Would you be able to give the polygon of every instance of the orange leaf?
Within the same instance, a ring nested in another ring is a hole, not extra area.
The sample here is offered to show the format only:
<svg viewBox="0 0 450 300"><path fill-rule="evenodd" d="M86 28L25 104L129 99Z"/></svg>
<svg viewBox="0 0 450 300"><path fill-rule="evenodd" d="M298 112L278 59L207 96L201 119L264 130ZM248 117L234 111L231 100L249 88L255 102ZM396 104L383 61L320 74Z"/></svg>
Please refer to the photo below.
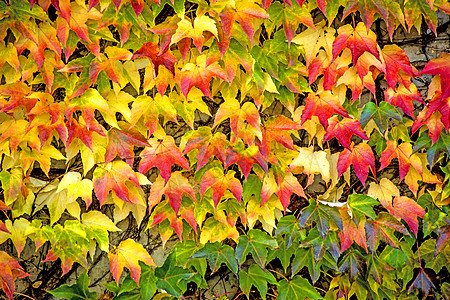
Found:
<svg viewBox="0 0 450 300"><path fill-rule="evenodd" d="M18 262L4 251L0 251L0 288L5 292L9 299L12 299L15 289L15 285L14 283L17 278L23 278L31 275L25 272Z"/></svg>
<svg viewBox="0 0 450 300"><path fill-rule="evenodd" d="M365 141L369 139L366 134L361 128L360 122L354 119L348 118L344 118L339 121L338 117L335 115L328 120L329 124L327 128L327 132L324 136L324 140L327 141L335 137L338 139L338 140L345 148L350 149L350 144L352 135L358 136Z"/></svg>
<svg viewBox="0 0 450 300"><path fill-rule="evenodd" d="M417 217L423 218L426 212L417 202L410 198L405 196L398 196L394 198L392 206L388 206L387 208L390 214L391 214L398 219L402 219L405 220L415 235L417 236L418 226L418 222Z"/></svg>
<svg viewBox="0 0 450 300"><path fill-rule="evenodd" d="M337 166L338 172L338 176L341 176L349 167L351 163L354 167L355 173L364 186L370 169L376 177L375 166L375 158L373 154L372 150L368 144L364 143L361 143L356 146L348 149L344 149L344 151L340 152Z"/></svg>
<svg viewBox="0 0 450 300"><path fill-rule="evenodd" d="M354 241L368 252L368 249L366 241L365 222L366 222L365 218L361 218L359 223L357 226L354 221L350 216L345 208L341 208L339 211L342 218L343 224L343 230L339 232L339 237L341 244L341 253L347 249L351 246Z"/></svg>
<svg viewBox="0 0 450 300"><path fill-rule="evenodd" d="M139 286L139 281L141 273L141 269L139 265L139 261L143 262L149 266L157 267L152 258L142 245L138 243L131 239L126 240L121 242L117 247L113 249L108 253L108 257L110 264L110 270L117 284L119 284L119 280L122 273L124 267L128 268L130 272L131 277Z"/></svg>
<svg viewBox="0 0 450 300"><path fill-rule="evenodd" d="M305 100L305 108L302 114L301 120L301 124L308 120L313 116L317 116L322 126L326 128L328 124L328 119L335 113L340 115L344 117L349 117L348 113L342 106L339 102L338 97L334 95L329 91L323 91L316 94L310 93Z"/></svg>

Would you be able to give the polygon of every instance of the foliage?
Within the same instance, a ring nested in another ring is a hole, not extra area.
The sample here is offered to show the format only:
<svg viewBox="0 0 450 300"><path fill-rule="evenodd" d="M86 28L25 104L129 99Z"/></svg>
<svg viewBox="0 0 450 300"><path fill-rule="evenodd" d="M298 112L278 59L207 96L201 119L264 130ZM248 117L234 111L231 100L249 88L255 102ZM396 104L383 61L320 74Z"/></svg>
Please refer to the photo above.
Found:
<svg viewBox="0 0 450 300"><path fill-rule="evenodd" d="M216 274L238 278L238 287L229 295L285 299L388 298L449 297L450 170L447 166L450 153L450 54L444 53L424 64L413 66L394 38L400 32L439 32L437 9L450 14L449 1L401 0L389 1L335 0L281 1L125 0L13 0L0 2L0 150L1 154L0 289L11 300L20 281L26 295L36 298L52 295L69 299L96 299L96 293L89 290L90 275L83 271L72 286L64 283L79 267L89 270L107 255L111 272L104 285L112 299L162 299L166 297L202 296L210 288L209 281ZM156 265L143 238L143 230L158 231L163 246L173 247L164 261ZM92 282L97 288L102 277Z"/></svg>

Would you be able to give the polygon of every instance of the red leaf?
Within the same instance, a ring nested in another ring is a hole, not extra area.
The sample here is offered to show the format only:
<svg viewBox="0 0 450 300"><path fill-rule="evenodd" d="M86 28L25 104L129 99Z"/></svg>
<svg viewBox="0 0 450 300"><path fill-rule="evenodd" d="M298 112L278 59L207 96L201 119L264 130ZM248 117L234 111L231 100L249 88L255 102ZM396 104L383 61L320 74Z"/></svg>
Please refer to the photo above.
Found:
<svg viewBox="0 0 450 300"><path fill-rule="evenodd" d="M227 148L227 159L225 165L225 169L232 164L237 163L246 179L250 173L253 165L257 164L267 173L268 169L268 165L267 161L261 154L258 147L254 145L247 148L246 149L245 145L240 138L232 148Z"/></svg>
<svg viewBox="0 0 450 300"><path fill-rule="evenodd" d="M254 18L268 19L269 15L264 10L256 4L250 1L237 1L236 4L236 8L232 8L229 6L225 11L220 14L223 30L228 37L230 38L232 28L235 21L238 21L243 30L246 34L250 40L253 46L254 29L253 22Z"/></svg>
<svg viewBox="0 0 450 300"><path fill-rule="evenodd" d="M345 148L350 149L350 144L352 135L358 136L365 141L369 139L366 134L361 128L360 122L354 119L348 118L343 118L340 122L336 114L328 120L329 124L326 131L327 131L324 136L324 140L327 141L335 137L338 139L338 140Z"/></svg>
<svg viewBox="0 0 450 300"><path fill-rule="evenodd" d="M412 125L412 133L415 133L421 126L425 125L428 129L428 134L432 141L432 146L438 140L443 128L444 128L444 124L442 121L442 114L438 111L433 112L430 117L428 114L428 109L427 109L420 112L419 115Z"/></svg>
<svg viewBox="0 0 450 300"><path fill-rule="evenodd" d="M144 136L137 132L128 130L120 130L112 127L108 133L108 144L105 155L105 163L107 164L113 160L117 155L126 160L126 161L132 168L134 160L134 146L144 147L150 145L147 141Z"/></svg>
<svg viewBox="0 0 450 300"><path fill-rule="evenodd" d="M447 99L450 95L450 53L441 53L441 57L433 59L427 63L423 69L420 74L440 75L441 79L442 97L443 99Z"/></svg>
<svg viewBox="0 0 450 300"><path fill-rule="evenodd" d="M220 132L216 132L213 136L210 127L199 127L189 138L189 139L182 154L186 154L195 149L199 149L197 156L197 170L203 167L209 160L213 155L220 161L225 165L226 158L226 154L225 152L228 147L228 141L225 135Z"/></svg>
<svg viewBox="0 0 450 300"><path fill-rule="evenodd" d="M354 241L368 252L366 240L365 230L364 225L365 227L365 218L361 218L359 223L360 224L356 225L353 219L349 215L347 209L341 208L339 211L342 218L343 224L343 230L339 232L339 237L341 244L341 253L347 249L351 246Z"/></svg>
<svg viewBox="0 0 450 300"><path fill-rule="evenodd" d="M135 52L131 58L132 59L143 57L147 57L151 60L153 67L154 73L154 77L157 77L159 68L160 64L164 66L175 76L175 68L174 66L177 60L172 54L169 50L161 54L159 53L159 49L157 44L152 42L145 42L142 47Z"/></svg>
<svg viewBox="0 0 450 300"><path fill-rule="evenodd" d="M337 166L338 172L338 176L341 176L349 167L351 163L354 167L355 173L364 186L370 169L376 177L375 166L375 158L372 151L371 147L365 143L361 143L356 146L349 149L344 149L339 155Z"/></svg>
<svg viewBox="0 0 450 300"><path fill-rule="evenodd" d="M102 167L98 165L94 171L93 178L94 190L101 205L105 202L106 198L110 191L114 191L117 197L124 201L132 203L141 203L141 199L129 193L131 191L126 184L128 182L140 188L139 180L132 168L123 161L114 161Z"/></svg>
<svg viewBox="0 0 450 300"><path fill-rule="evenodd" d="M412 153L412 145L409 143L403 143L400 145L393 141L388 140L386 149L382 152L380 160L381 164L379 170L381 170L388 166L392 160L392 159L396 158L398 159L400 180L401 181L407 174L411 164L410 157Z"/></svg>
<svg viewBox="0 0 450 300"><path fill-rule="evenodd" d="M403 85L399 86L396 91L391 88L386 89L384 93L386 101L392 105L400 107L403 111L403 112L414 119L415 118L413 113L414 109L414 106L412 102L414 100L418 101L425 104L422 99L421 95L414 84L411 84L408 89Z"/></svg>
<svg viewBox="0 0 450 300"><path fill-rule="evenodd" d="M297 178L290 172L283 174L280 172L276 172L275 175L272 172L264 179L262 188L261 193L262 200L261 205L267 202L274 193L277 195L285 211L290 203L291 195L294 193L303 198L307 198L304 192L303 188L300 184Z"/></svg>
<svg viewBox="0 0 450 300"><path fill-rule="evenodd" d="M393 205L388 206L387 208L390 214L391 214L398 219L404 219L416 236L417 236L418 226L418 222L417 217L423 218L426 212L417 202L410 198L405 196L396 196L393 201Z"/></svg>
<svg viewBox="0 0 450 300"><path fill-rule="evenodd" d="M15 285L14 283L17 278L23 278L31 275L25 272L18 262L4 251L0 251L0 288L5 292L9 299L12 299L15 289Z"/></svg>
<svg viewBox="0 0 450 300"><path fill-rule="evenodd" d="M188 180L183 176L181 172L178 171L173 173L169 180L164 184L163 180L157 179L152 186L150 193L149 209L159 203L163 193L169 201L169 203L172 208L177 216L179 212L181 205L182 197L184 193L189 194L194 201L196 201L195 192Z"/></svg>
<svg viewBox="0 0 450 300"><path fill-rule="evenodd" d="M389 87L395 89L398 82L402 83L408 89L410 85L410 80L409 76L414 77L418 75L416 69L412 67L408 58L404 50L396 45L385 45L380 53L381 62L383 62L385 70L385 76ZM405 75L407 75L405 79Z"/></svg>
<svg viewBox="0 0 450 300"><path fill-rule="evenodd" d="M166 184L171 176L171 168L173 164L177 164L185 169L189 170L189 163L183 155L181 151L175 144L173 137L169 136L165 136L164 140L160 141L153 139L149 140L150 147L146 147L141 153L140 155L142 159L139 165L139 173L145 173L153 167L157 167L160 171L162 176L165 180Z"/></svg>
<svg viewBox="0 0 450 300"><path fill-rule="evenodd" d="M202 197L208 188L211 188L213 191L212 198L216 209L219 202L224 195L226 190L229 189L233 194L236 199L240 202L242 197L243 189L241 184L239 180L234 177L235 171L228 171L225 175L221 168L216 167L208 170L203 177L200 187L200 193Z"/></svg>
<svg viewBox="0 0 450 300"><path fill-rule="evenodd" d="M305 100L305 108L302 114L301 121L302 126L306 120L310 120L312 116L317 116L320 122L325 129L328 124L328 119L335 113L340 115L344 117L349 117L348 113L342 106L339 102L338 97L334 95L329 91L324 91L317 94L311 93L308 96Z"/></svg>
<svg viewBox="0 0 450 300"><path fill-rule="evenodd" d="M178 75L180 79L180 84L181 90L186 98L188 94L192 87L198 87L203 93L206 97L212 98L209 88L212 77L218 77L227 82L227 76L225 72L221 69L217 61L212 58L208 58L207 59L205 55L201 55L196 58L196 64L191 63L187 63Z"/></svg>
<svg viewBox="0 0 450 300"><path fill-rule="evenodd" d="M262 140L259 146L262 155L267 158L271 150L270 142L274 141L281 144L288 149L295 150L292 139L290 135L292 131L301 129L301 125L294 121L282 115L279 115L271 117L267 120L262 128Z"/></svg>
<svg viewBox="0 0 450 300"><path fill-rule="evenodd" d="M349 24L343 26L338 29L338 36L333 43L333 59L336 59L337 55L341 53L344 48L350 48L352 55L352 63L355 65L358 58L366 51L372 53L375 57L379 59L379 54L377 48L376 38L376 34L369 30L368 32L363 23L359 23L355 29Z"/></svg>

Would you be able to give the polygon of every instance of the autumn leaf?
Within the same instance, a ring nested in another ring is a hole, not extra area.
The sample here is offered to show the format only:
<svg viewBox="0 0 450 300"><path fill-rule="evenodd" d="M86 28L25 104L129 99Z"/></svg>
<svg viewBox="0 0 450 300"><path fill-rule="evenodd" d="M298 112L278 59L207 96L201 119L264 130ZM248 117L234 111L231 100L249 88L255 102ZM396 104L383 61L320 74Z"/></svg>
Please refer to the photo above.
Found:
<svg viewBox="0 0 450 300"><path fill-rule="evenodd" d="M394 248L400 249L400 245L398 240L394 233L396 231L401 233L405 235L409 235L407 229L398 221L391 215L382 211L376 218L375 220L367 220L365 227L367 235L367 240L368 246L372 253L377 250L380 241L384 241L390 246Z"/></svg>
<svg viewBox="0 0 450 300"><path fill-rule="evenodd" d="M379 59L379 54L377 49L376 36L374 32L367 30L363 23L358 23L355 29L349 24L343 26L338 29L338 34L337 38L333 41L333 60L342 52L344 48L350 48L352 55L352 62L354 66L359 58L365 51L369 52ZM370 29L370 26L366 27Z"/></svg>
<svg viewBox="0 0 450 300"><path fill-rule="evenodd" d="M400 192L397 186L388 179L386 178L382 178L379 182L379 183L374 182L370 183L369 189L367 195L374 198L378 199L383 206L383 207L387 208L388 206L392 205L392 198L396 196L400 196Z"/></svg>
<svg viewBox="0 0 450 300"><path fill-rule="evenodd" d="M337 87L341 84L345 84L352 92L352 100L355 101L359 98L364 87L368 89L375 95L375 81L374 83L372 72L367 72L367 74L362 77L360 72L358 75L358 71L357 67L352 67L347 69L341 77L337 80L336 85ZM364 52L367 53L369 52Z"/></svg>
<svg viewBox="0 0 450 300"><path fill-rule="evenodd" d="M400 181L404 179L408 172L411 164L412 146L410 143L403 143L399 145L393 141L387 141L387 145L386 149L382 152L380 160L381 164L379 170L381 170L388 166L394 158L398 158Z"/></svg>
<svg viewBox="0 0 450 300"><path fill-rule="evenodd" d="M413 233L417 236L418 226L418 222L417 217L423 218L426 212L417 202L410 198L405 196L398 196L394 198L392 206L390 206L387 208L390 214L398 219L402 219L406 221Z"/></svg>
<svg viewBox="0 0 450 300"><path fill-rule="evenodd" d="M339 237L341 244L341 253L343 252L351 246L354 241L360 246L365 249L366 253L368 251L366 239L366 233L365 228L366 218L361 218L357 225L354 221L350 216L346 210L347 209L340 209L340 214L342 218L343 224L343 230L339 232Z"/></svg>
<svg viewBox="0 0 450 300"><path fill-rule="evenodd" d="M433 12L434 8L433 1L423 0L419 0L415 1L407 0L404 4L404 10L406 23L408 26L408 30L409 32L414 25L419 32L423 29L421 29L422 17L430 29L436 34L436 28L438 24L438 20L436 16Z"/></svg>
<svg viewBox="0 0 450 300"><path fill-rule="evenodd" d="M196 199L194 190L192 186L184 176L179 172L174 172L168 181L164 182L162 178L160 177L154 182L150 191L149 209L152 209L155 205L159 203L163 194L167 197L170 205L175 212L176 217L178 215L181 205L182 197L184 193L189 194L194 201Z"/></svg>
<svg viewBox="0 0 450 300"><path fill-rule="evenodd" d="M260 152L258 147L254 145L250 146L246 148L244 144L240 138L234 145L232 149L228 148L227 151L227 158L224 167L226 168L231 165L235 163L239 166L245 178L247 178L254 164L257 164L263 170L267 173L268 169L267 161Z"/></svg>
<svg viewBox="0 0 450 300"><path fill-rule="evenodd" d="M386 102L399 107L403 110L403 112L414 119L415 118L413 113L414 109L414 105L413 105L412 101L415 100L424 104L423 100L421 95L414 84L411 84L408 89L403 85L401 85L395 90L391 88L386 89L384 93Z"/></svg>
<svg viewBox="0 0 450 300"><path fill-rule="evenodd" d="M300 148L298 156L291 162L290 167L291 171L297 167L304 167L303 173L308 174L308 185L312 184L315 174L321 174L323 180L327 183L330 179L330 166L328 161L326 157L326 151L314 151L314 147L312 146L308 148Z"/></svg>
<svg viewBox="0 0 450 300"><path fill-rule="evenodd" d="M339 102L338 97L334 95L329 91L322 91L317 94L311 93L308 96L305 100L305 108L302 114L301 122L302 126L304 122L311 119L312 116L317 116L320 122L325 129L328 124L328 119L334 114L338 114L344 117L349 117L348 113L342 106Z"/></svg>
<svg viewBox="0 0 450 300"><path fill-rule="evenodd" d="M181 151L175 144L173 137L167 135L163 140L159 140L153 139L148 140L150 147L146 147L141 153L140 155L142 159L139 165L139 173L145 173L153 167L157 167L160 171L162 176L165 180L166 184L169 179L171 175L171 168L173 164L177 164L185 169L190 170L188 161L186 159L183 155Z"/></svg>
<svg viewBox="0 0 450 300"><path fill-rule="evenodd" d="M262 200L261 204L266 203L274 193L277 195L285 211L290 203L291 195L294 193L303 198L307 198L302 187L299 182L298 179L289 172L285 174L278 172L275 173L269 172L269 175L264 178L261 194Z"/></svg>
<svg viewBox="0 0 450 300"><path fill-rule="evenodd" d="M258 18L265 19L269 17L265 10L258 6L257 4L250 0L246 0L244 1L240 1L235 4L235 7L228 6L225 11L220 14L221 21L224 33L230 38L231 36L233 26L236 20L238 22L242 29L248 37L253 45L254 28L253 23L253 19Z"/></svg>
<svg viewBox="0 0 450 300"><path fill-rule="evenodd" d="M427 127L429 136L433 145L437 142L442 131L444 127L444 123L442 121L442 114L438 111L434 111L429 117L427 109L420 112L417 118L414 122L412 126L412 133L414 133L420 128L424 125Z"/></svg>
<svg viewBox="0 0 450 300"><path fill-rule="evenodd" d="M168 70L175 76L175 68L174 66L177 60L169 50L161 54L159 52L159 48L157 44L152 42L147 42L142 45L142 47L135 52L131 58L132 60L137 58L146 57L150 59L152 64L154 73L154 77L158 77L159 67L160 65L164 66Z"/></svg>
<svg viewBox="0 0 450 300"><path fill-rule="evenodd" d="M449 62L450 58L450 54L446 53L441 53L440 57L430 60L425 66L422 70L420 74L425 74L440 75L441 79L442 96L443 100L450 97L450 64ZM413 1L408 1L411 2Z"/></svg>
<svg viewBox="0 0 450 300"><path fill-rule="evenodd" d="M242 198L243 189L241 184L239 180L234 176L236 172L230 171L224 174L223 169L216 167L208 170L204 175L200 186L200 193L202 198L209 187L213 190L212 198L216 209L219 202L224 195L226 190L228 189L232 192L234 197L240 202Z"/></svg>
<svg viewBox="0 0 450 300"><path fill-rule="evenodd" d="M262 138L260 147L262 155L267 158L271 150L271 142L274 141L281 144L288 149L295 150L294 146L293 141L290 135L292 131L300 130L301 128L300 124L282 115L278 115L269 118L262 127Z"/></svg>
<svg viewBox="0 0 450 300"><path fill-rule="evenodd" d="M103 166L98 166L94 171L93 178L94 190L101 205L105 202L106 198L110 191L113 191L117 197L124 201L137 204L143 201L140 195L133 193L126 184L132 184L140 188L138 177L131 167L123 161L113 161Z"/></svg>
<svg viewBox="0 0 450 300"><path fill-rule="evenodd" d="M207 31L214 35L218 41L218 32L214 20L209 17L205 15L201 15L196 17L193 22L187 19L183 19L178 22L176 30L171 39L171 44L175 44L185 39L191 39L192 39L194 44L200 53L202 53L202 48L204 41L204 32ZM189 48L190 40L189 41L186 47Z"/></svg>
<svg viewBox="0 0 450 300"><path fill-rule="evenodd" d="M324 140L327 141L335 137L337 138L341 145L350 150L350 140L353 135L359 136L362 140L367 140L369 139L366 134L361 128L361 124L356 120L349 118L344 118L339 121L338 117L334 115L328 121L329 125L328 125L326 134L324 136Z"/></svg>
<svg viewBox="0 0 450 300"><path fill-rule="evenodd" d="M228 142L225 135L221 132L211 133L211 128L203 126L204 127L200 127L190 135L184 149L183 154L186 154L195 149L198 149L197 160L197 168L198 170L204 166L209 160L213 154L220 161L225 164L227 157L226 151Z"/></svg>
<svg viewBox="0 0 450 300"><path fill-rule="evenodd" d="M15 291L15 282L17 278L23 278L29 276L15 259L10 256L4 251L0 251L0 286L5 293L11 300Z"/></svg>
<svg viewBox="0 0 450 300"><path fill-rule="evenodd" d="M428 270L421 267L417 270L415 270L415 276L408 289L409 293L410 292L415 288L421 289L424 294L428 295L431 289L436 289L435 285L433 283L433 279L432 279L434 276L430 274L433 271L428 269Z"/></svg>
<svg viewBox="0 0 450 300"><path fill-rule="evenodd" d="M177 79L179 76L181 91L186 98L188 94L192 87L196 87L200 89L206 97L212 98L212 96L209 89L210 83L213 77L217 77L227 82L227 76L225 72L221 69L217 61L213 58L208 58L204 55L201 55L196 58L196 63L187 63L183 68L177 75Z"/></svg>
<svg viewBox="0 0 450 300"><path fill-rule="evenodd" d="M152 257L148 253L141 244L136 243L133 239L128 239L121 242L118 246L113 249L108 253L108 257L110 264L110 270L117 284L119 283L120 276L122 273L124 267L128 268L131 274L131 277L138 285L141 273L141 268L138 262L141 261L150 266L156 267L156 265L153 261Z"/></svg>
<svg viewBox="0 0 450 300"><path fill-rule="evenodd" d="M302 229L307 224L312 225L314 221L314 223L323 240L328 235L331 226L335 226L342 230L343 226L342 219L336 207L321 204L313 199L309 199L310 204L305 208L301 211L301 215L299 219L299 224Z"/></svg>
<svg viewBox="0 0 450 300"><path fill-rule="evenodd" d="M142 135L137 132L129 130L120 130L115 128L111 128L108 133L108 145L106 149L105 158L105 163L107 164L113 160L117 155L126 160L127 163L131 166L133 166L134 158L134 146L143 147L150 146L146 139Z"/></svg>
<svg viewBox="0 0 450 300"><path fill-rule="evenodd" d="M386 80L389 87L395 89L398 82L402 83L408 89L410 85L410 77L416 77L418 74L417 70L412 66L404 50L396 45L386 45L380 52L380 58L383 63Z"/></svg>
<svg viewBox="0 0 450 300"><path fill-rule="evenodd" d="M340 152L337 167L339 175L340 176L348 169L350 165L353 165L356 174L358 178L364 186L370 169L374 175L376 175L375 162L375 158L373 154L372 150L368 144L364 143L361 143L353 147L350 147L350 149L344 149L344 151Z"/></svg>
<svg viewBox="0 0 450 300"><path fill-rule="evenodd" d="M368 102L364 107L361 113L361 118L360 120L363 127L368 123L368 121L372 119L376 124L381 132L384 133L388 127L390 117L391 118L399 121L403 120L401 116L394 106L384 101L378 105L373 102Z"/></svg>

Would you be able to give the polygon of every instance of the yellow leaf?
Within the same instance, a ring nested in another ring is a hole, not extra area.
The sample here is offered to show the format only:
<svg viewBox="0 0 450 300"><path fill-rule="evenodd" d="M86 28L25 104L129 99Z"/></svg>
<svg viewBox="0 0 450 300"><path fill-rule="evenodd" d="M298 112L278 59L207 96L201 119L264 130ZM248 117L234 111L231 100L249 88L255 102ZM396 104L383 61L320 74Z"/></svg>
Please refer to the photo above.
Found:
<svg viewBox="0 0 450 300"><path fill-rule="evenodd" d="M308 174L308 185L313 183L315 174L321 174L323 180L327 183L330 179L330 165L327 159L327 153L324 151L314 151L314 146L307 148L300 148L298 156L291 162L290 167L292 169L298 167L303 167L304 169L303 173Z"/></svg>
<svg viewBox="0 0 450 300"><path fill-rule="evenodd" d="M368 192L368 196L379 200L381 204L385 207L387 207L392 204L392 198L398 196L400 196L400 192L396 185L393 184L390 180L386 178L382 178L378 184L374 182L371 183Z"/></svg>

